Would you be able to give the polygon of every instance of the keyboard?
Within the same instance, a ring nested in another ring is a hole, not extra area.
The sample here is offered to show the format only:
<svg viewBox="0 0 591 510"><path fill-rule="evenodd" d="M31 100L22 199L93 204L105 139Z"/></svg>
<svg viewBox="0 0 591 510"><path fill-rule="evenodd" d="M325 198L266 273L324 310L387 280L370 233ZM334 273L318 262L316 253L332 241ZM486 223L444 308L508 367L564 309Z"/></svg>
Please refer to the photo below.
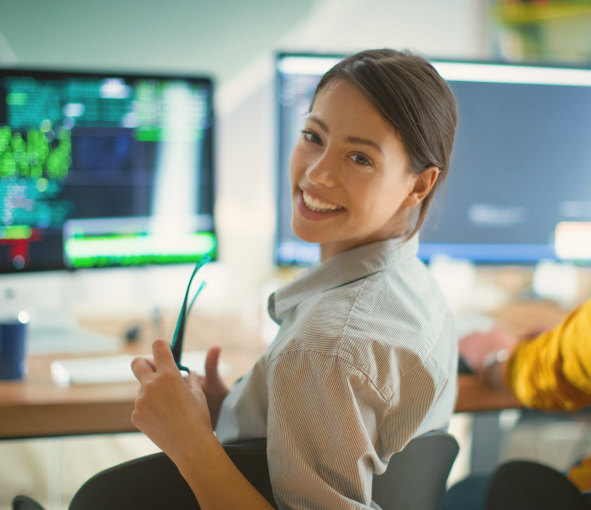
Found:
<svg viewBox="0 0 591 510"><path fill-rule="evenodd" d="M56 360L51 365L51 372L53 380L59 385L80 384L115 383L137 381L131 369L131 363L135 356L131 355L116 355L118 356L97 357L76 359ZM182 353L182 364L201 375L205 374L204 368L206 355L205 350ZM218 370L221 376L228 375L231 371L231 367L220 359Z"/></svg>

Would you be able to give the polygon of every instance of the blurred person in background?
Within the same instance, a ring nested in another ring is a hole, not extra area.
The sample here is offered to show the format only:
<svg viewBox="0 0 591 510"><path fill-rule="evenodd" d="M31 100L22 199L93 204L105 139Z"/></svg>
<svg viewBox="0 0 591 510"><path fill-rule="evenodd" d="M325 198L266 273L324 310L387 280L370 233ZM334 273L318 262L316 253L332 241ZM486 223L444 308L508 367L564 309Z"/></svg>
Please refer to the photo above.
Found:
<svg viewBox="0 0 591 510"><path fill-rule="evenodd" d="M469 335L460 340L459 352L469 366L495 390L510 393L518 405L527 408L548 411L560 411L575 412L591 404L591 298L573 311L558 325L547 331L521 339L501 328ZM569 470L567 477L581 492L591 491L591 456Z"/></svg>

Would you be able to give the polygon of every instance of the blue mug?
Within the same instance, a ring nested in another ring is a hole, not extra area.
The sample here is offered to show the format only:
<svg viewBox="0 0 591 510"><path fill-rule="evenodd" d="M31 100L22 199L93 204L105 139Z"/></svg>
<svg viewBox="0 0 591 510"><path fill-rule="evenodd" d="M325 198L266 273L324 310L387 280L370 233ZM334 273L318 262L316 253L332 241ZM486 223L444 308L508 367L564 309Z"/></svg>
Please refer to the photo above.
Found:
<svg viewBox="0 0 591 510"><path fill-rule="evenodd" d="M27 324L16 320L8 322L0 322L0 380L16 380L23 379L26 371L26 338Z"/></svg>

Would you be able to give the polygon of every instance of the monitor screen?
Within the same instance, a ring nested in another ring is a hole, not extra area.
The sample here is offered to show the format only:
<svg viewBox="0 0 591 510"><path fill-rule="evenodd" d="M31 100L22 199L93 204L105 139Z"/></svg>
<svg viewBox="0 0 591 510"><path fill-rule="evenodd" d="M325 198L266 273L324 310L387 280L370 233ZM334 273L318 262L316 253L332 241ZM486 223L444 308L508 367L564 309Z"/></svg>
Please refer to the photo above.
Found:
<svg viewBox="0 0 591 510"><path fill-rule="evenodd" d="M0 69L0 273L62 269L190 262L198 261L206 252L215 255L213 137L212 81L204 77L196 77L41 71L20 69Z"/></svg>
<svg viewBox="0 0 591 510"><path fill-rule="evenodd" d="M546 259L576 259L582 252L577 240L590 238L591 225L591 69L487 63L434 61L433 65L450 86L456 99L458 110L458 124L448 179L436 196L420 234L419 256L425 260L442 255L485 263L531 263ZM318 262L320 254L318 246L302 242L291 232L291 196L289 186L289 156L304 122L315 87L323 73L340 60L334 56L281 54L277 60L277 91L279 118L278 223L275 259L279 265L297 264L306 265Z"/></svg>

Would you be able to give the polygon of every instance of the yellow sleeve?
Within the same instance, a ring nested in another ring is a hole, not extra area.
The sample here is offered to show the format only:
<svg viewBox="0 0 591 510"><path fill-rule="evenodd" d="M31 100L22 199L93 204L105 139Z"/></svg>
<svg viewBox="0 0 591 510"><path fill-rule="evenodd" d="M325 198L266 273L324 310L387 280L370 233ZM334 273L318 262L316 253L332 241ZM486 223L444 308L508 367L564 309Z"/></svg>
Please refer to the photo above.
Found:
<svg viewBox="0 0 591 510"><path fill-rule="evenodd" d="M525 407L549 410L562 410L573 411L591 404L591 299L570 314L564 321L554 328L529 341L521 342L514 350L506 367L505 376L507 384L518 401Z"/></svg>
<svg viewBox="0 0 591 510"><path fill-rule="evenodd" d="M584 459L580 464L572 468L569 472L567 476L570 481L582 492L591 491L591 457Z"/></svg>

